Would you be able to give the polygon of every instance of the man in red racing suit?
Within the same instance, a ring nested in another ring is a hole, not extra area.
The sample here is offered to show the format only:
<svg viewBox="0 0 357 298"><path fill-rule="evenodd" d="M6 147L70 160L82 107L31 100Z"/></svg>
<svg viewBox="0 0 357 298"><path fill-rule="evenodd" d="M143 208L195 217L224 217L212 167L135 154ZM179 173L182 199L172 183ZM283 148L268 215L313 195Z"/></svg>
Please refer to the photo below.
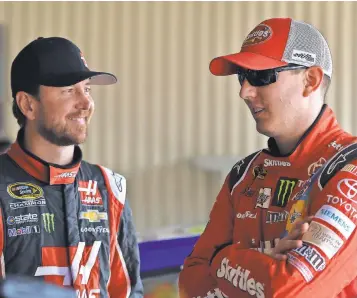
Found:
<svg viewBox="0 0 357 298"><path fill-rule="evenodd" d="M217 58L211 62L211 71L218 75L238 74L242 88L240 94L250 108L257 123L257 130L269 136L268 148L252 154L237 162L228 175L220 191L210 214L209 222L190 255L186 258L179 280L180 296L186 298L263 297L357 297L357 237L356 233L357 209L357 139L341 129L331 109L320 100L323 96L323 80L331 77L332 60L326 43L321 34L310 25L289 19L270 19L259 24L247 37L240 53ZM279 240L284 241L295 223L308 216L313 216L308 229L302 236L302 244L287 252L285 261L274 259L271 254ZM268 99L278 89L290 88L299 85L297 94L301 96L281 109L281 125L274 122L280 115L271 111L283 103L287 94L277 98ZM289 128L289 122L283 122L285 113L294 125ZM295 122L299 115L305 117L305 122ZM309 115L308 105L318 113ZM287 48L274 56L282 45ZM298 71L291 70L300 66L306 66ZM304 84L299 84L301 77Z"/></svg>

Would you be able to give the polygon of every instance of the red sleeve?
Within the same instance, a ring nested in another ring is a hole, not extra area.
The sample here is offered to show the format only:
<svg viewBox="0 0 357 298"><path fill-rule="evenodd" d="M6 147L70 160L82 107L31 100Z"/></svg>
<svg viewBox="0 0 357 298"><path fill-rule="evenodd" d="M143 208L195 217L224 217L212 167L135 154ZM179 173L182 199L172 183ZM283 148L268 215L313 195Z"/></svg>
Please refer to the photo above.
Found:
<svg viewBox="0 0 357 298"><path fill-rule="evenodd" d="M217 282L210 273L210 263L216 251L224 246L232 243L234 215L230 194L226 180L210 213L210 218L205 230L195 245L193 250L189 256L185 260L184 265L179 277L179 285L180 297L185 298L199 297L202 298L222 298L226 297L217 287Z"/></svg>
<svg viewBox="0 0 357 298"><path fill-rule="evenodd" d="M277 261L266 255L259 252L247 249L241 249L235 244L225 247L215 256L211 265L211 273L216 279L219 288L230 297L255 297L259 298L274 297L313 297L326 298L336 297L353 282L357 276L357 235L355 230L357 219L357 160L340 170L322 189L316 181L312 186L309 198L310 204L309 215L315 215L308 231L303 237L303 246L288 253L288 261Z"/></svg>

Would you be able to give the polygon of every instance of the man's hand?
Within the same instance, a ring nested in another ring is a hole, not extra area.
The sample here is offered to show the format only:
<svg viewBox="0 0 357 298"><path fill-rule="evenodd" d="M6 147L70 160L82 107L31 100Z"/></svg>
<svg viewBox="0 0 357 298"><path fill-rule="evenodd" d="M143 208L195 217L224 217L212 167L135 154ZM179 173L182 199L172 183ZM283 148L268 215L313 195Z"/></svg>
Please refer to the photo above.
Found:
<svg viewBox="0 0 357 298"><path fill-rule="evenodd" d="M290 233L286 236L278 241L278 242L269 255L273 258L277 260L281 260L286 261L287 257L286 253L291 250L302 246L302 240L300 240L304 233L306 233L309 227L309 225L313 217L311 217L313 216L305 218L305 219L298 222L294 225Z"/></svg>

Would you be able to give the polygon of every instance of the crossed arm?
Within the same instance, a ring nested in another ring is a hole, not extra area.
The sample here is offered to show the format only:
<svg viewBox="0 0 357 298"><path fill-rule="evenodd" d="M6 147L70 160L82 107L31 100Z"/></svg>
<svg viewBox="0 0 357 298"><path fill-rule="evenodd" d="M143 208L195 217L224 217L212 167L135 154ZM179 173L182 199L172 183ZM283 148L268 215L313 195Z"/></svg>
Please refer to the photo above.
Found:
<svg viewBox="0 0 357 298"><path fill-rule="evenodd" d="M336 297L356 278L357 266L355 255L357 248L357 236L355 230L357 216L348 210L357 210L357 204L344 199L337 186L344 179L357 179L353 174L346 172L339 172L329 181L323 189L314 193L314 215L297 224L286 237L280 240L269 255L264 254L232 243L234 212L230 199L230 195L227 185L223 185L210 215L210 220L205 231L197 242L191 255L186 259L179 280L180 296L185 298L244 297L255 297L259 298L272 297ZM341 221L335 221L328 217L328 212L333 212L340 215ZM305 235L316 235L316 239L304 239ZM317 227L324 230L315 232ZM327 241L323 246L320 241ZM344 231L345 227L349 232Z"/></svg>

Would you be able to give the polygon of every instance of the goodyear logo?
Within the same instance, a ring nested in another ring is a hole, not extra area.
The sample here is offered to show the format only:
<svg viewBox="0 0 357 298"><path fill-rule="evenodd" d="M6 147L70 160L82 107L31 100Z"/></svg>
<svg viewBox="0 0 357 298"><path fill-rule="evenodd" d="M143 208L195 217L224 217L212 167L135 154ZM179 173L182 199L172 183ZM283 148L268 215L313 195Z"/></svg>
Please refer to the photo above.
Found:
<svg viewBox="0 0 357 298"><path fill-rule="evenodd" d="M297 185L298 179L294 179L285 177L281 177L278 181L273 200L272 204L273 206L284 207L286 206L294 189Z"/></svg>
<svg viewBox="0 0 357 298"><path fill-rule="evenodd" d="M102 220L108 220L108 214L105 212L100 212L97 210L88 210L84 212L80 212L79 220L80 219L86 219L90 221L88 222L99 222Z"/></svg>
<svg viewBox="0 0 357 298"><path fill-rule="evenodd" d="M18 183L11 184L7 186L7 191L10 196L16 199L28 200L32 200L37 199L43 197L43 189L40 187L34 184L30 183L16 182Z"/></svg>
<svg viewBox="0 0 357 298"><path fill-rule="evenodd" d="M43 213L42 216L43 224L44 228L47 233L51 233L55 231L55 225L54 214L50 213Z"/></svg>

